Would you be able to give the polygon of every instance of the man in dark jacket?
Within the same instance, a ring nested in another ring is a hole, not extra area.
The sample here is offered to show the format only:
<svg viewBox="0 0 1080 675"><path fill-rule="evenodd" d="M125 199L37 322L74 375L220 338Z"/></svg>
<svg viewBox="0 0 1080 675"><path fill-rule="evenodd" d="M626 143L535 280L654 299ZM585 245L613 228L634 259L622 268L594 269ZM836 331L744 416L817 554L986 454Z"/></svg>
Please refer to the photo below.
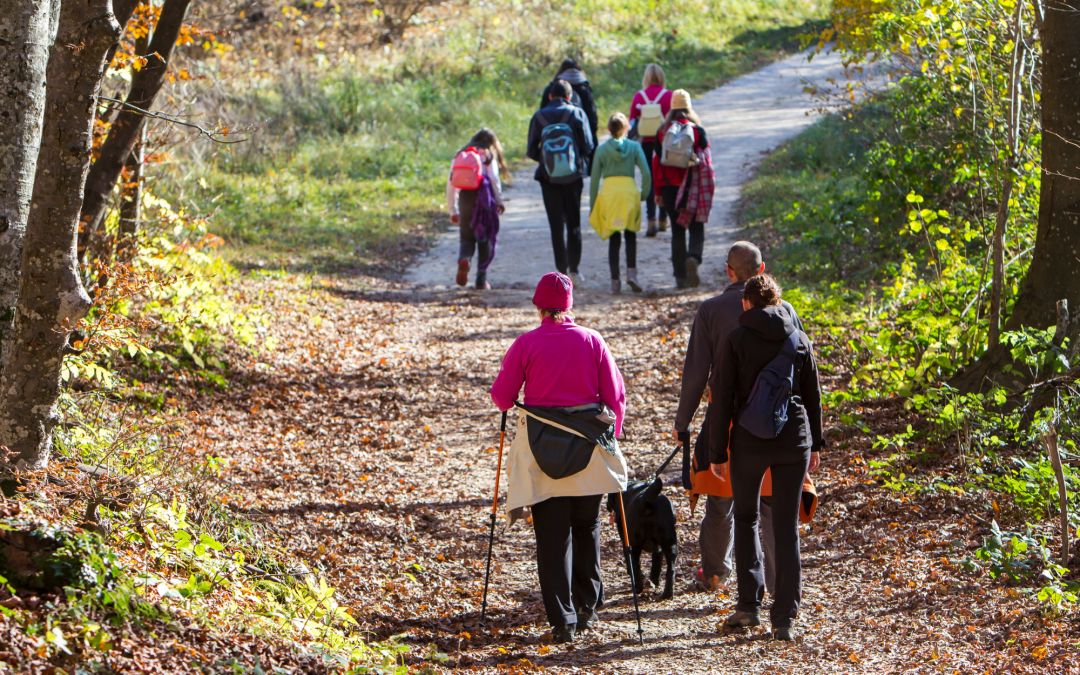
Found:
<svg viewBox="0 0 1080 675"><path fill-rule="evenodd" d="M527 145L527 157L540 163L535 174L535 180L540 182L546 212L548 216L556 267L559 272L569 275L575 284L579 284L578 269L582 252L581 227L581 199L584 177L588 175L588 164L586 158L591 155L595 146L594 137L589 127L589 121L584 111L569 102L572 92L570 85L561 79L551 84L548 105L535 113L530 123ZM548 125L564 123L572 129L578 163L578 177L570 182L551 182L543 163L542 148L542 133Z"/></svg>
<svg viewBox="0 0 1080 675"><path fill-rule="evenodd" d="M567 58L562 63L556 75L543 92L540 108L546 107L554 82L561 79L570 84L572 90L569 100L573 105L582 109L585 113L589 121L589 127L594 139L597 138L598 126L598 114L590 83L574 58ZM591 153L590 155L590 168L591 166Z"/></svg>
<svg viewBox="0 0 1080 675"><path fill-rule="evenodd" d="M720 294L702 303L696 314L684 362L680 399L675 421L673 434L677 441L679 432L688 431L712 372L717 370L723 345L729 333L739 326L739 318L742 313L743 290L746 280L764 272L765 267L758 247L751 242L741 241L732 246L727 255L727 273L732 283ZM733 497L709 494L706 499L704 516L699 535L702 564L696 575L696 583L701 590L714 591L727 580L733 570ZM766 581L770 591L774 588L773 541L770 497L762 497L761 524ZM703 473L709 470L707 452L709 432L709 413L708 409L697 440L698 469ZM802 326L794 309L789 303L783 302L800 331Z"/></svg>

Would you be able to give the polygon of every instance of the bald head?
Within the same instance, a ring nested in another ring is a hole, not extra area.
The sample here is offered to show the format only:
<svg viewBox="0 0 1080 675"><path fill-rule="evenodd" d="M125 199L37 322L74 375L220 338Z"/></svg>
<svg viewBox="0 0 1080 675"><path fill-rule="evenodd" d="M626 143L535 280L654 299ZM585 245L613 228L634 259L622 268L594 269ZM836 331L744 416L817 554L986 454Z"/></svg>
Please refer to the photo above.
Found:
<svg viewBox="0 0 1080 675"><path fill-rule="evenodd" d="M727 255L727 263L735 277L735 281L744 281L761 273L762 267L762 256L758 247L749 241L739 241L732 246Z"/></svg>

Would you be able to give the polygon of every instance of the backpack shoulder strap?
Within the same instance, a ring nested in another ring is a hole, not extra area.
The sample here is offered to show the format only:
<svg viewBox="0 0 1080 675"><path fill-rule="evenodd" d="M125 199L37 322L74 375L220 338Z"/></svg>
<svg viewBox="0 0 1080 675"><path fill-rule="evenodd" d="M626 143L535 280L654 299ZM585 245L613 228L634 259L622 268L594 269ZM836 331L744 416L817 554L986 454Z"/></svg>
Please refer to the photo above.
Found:
<svg viewBox="0 0 1080 675"><path fill-rule="evenodd" d="M550 124L542 109L536 113L536 117L540 122L544 128Z"/></svg>
<svg viewBox="0 0 1080 675"><path fill-rule="evenodd" d="M645 89L641 90L642 97L646 105L652 105L656 103L663 94L663 89L660 93L655 100L650 100L647 94Z"/></svg>
<svg viewBox="0 0 1080 675"><path fill-rule="evenodd" d="M572 116L572 111L568 109L564 111L564 112L560 120L560 124L567 124Z"/></svg>
<svg viewBox="0 0 1080 675"><path fill-rule="evenodd" d="M792 387L791 391L796 394L801 396L800 383L801 367L798 357L798 347L800 340L801 331L796 330L785 339L780 351L780 355L786 356L792 363L793 373Z"/></svg>

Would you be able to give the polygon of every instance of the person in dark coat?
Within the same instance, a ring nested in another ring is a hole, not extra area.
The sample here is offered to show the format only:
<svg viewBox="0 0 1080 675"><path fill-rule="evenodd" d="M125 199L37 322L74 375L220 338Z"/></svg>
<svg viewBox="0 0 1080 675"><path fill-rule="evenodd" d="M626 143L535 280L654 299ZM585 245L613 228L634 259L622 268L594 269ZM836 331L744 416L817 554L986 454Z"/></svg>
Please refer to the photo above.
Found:
<svg viewBox="0 0 1080 675"><path fill-rule="evenodd" d="M539 163L533 178L540 182L544 204L550 227L556 269L561 273L569 275L576 285L580 283L579 268L582 253L581 224L581 198L584 178L589 175L589 164L585 159L591 155L595 147L594 136L589 128L589 121L584 111L569 102L573 88L564 80L558 80L551 84L548 104L533 115L528 132L526 155ZM572 130L578 159L577 178L571 182L555 183L550 181L542 160L542 139L544 129L549 125L559 123L563 120Z"/></svg>
<svg viewBox="0 0 1080 675"><path fill-rule="evenodd" d="M806 334L796 328L789 312L781 304L781 289L769 274L762 274L747 280L743 293L744 313L739 316L739 326L730 332L718 367L710 379L715 414L710 418L710 457L713 473L722 481L721 465L730 460L729 471L734 499L735 549L738 602L735 613L724 621L730 627L759 626L759 610L766 590L758 529L760 488L766 470L771 471L776 591L770 614L774 639L793 640L793 625L802 598L798 521L805 474L817 470L823 441L820 385L812 345ZM776 438L768 439L757 437L739 424L739 409L747 402L760 372L777 356L790 335L798 331L798 344L794 361L795 373L785 426Z"/></svg>
<svg viewBox="0 0 1080 675"><path fill-rule="evenodd" d="M557 80L563 80L570 84L572 89L572 94L569 100L571 104L582 109L587 117L590 130L593 138L597 138L598 126L598 116L597 109L589 81L575 59L567 58L562 63L552 81L544 90L539 108L545 108L549 103L552 87ZM590 151L588 158L591 166L592 153Z"/></svg>
<svg viewBox="0 0 1080 675"><path fill-rule="evenodd" d="M684 360L680 398L671 438L679 441L681 432L687 432L703 397L711 373L718 369L728 336L739 324L739 318L743 313L743 294L746 281L765 272L761 250L750 241L738 241L728 251L726 269L731 282L722 293L702 303L696 313ZM707 495L699 539L702 563L696 574L696 584L704 591L715 592L727 581L733 570L733 515L734 497L730 495L730 486L720 484L721 493L695 486L695 493ZM764 563L767 586L771 593L775 588L771 496L762 496L760 526L763 534ZM699 474L705 480L708 475L709 420L712 413L707 409L695 449ZM788 311L796 328L802 331L802 325L793 307L783 300L780 305Z"/></svg>

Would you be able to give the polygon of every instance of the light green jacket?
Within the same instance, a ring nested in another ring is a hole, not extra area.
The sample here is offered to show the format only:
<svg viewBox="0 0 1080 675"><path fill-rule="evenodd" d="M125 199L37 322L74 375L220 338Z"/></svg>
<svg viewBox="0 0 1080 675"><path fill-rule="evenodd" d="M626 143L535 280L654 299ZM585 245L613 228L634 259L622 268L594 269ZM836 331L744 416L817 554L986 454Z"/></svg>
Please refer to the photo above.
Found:
<svg viewBox="0 0 1080 675"><path fill-rule="evenodd" d="M640 170L642 177L641 194L643 198L648 195L651 187L651 175L641 144L624 138L616 139L612 138L601 145L594 155L591 174L590 189L590 208L595 204L603 178L615 176L625 176L633 178L635 174L635 165Z"/></svg>

